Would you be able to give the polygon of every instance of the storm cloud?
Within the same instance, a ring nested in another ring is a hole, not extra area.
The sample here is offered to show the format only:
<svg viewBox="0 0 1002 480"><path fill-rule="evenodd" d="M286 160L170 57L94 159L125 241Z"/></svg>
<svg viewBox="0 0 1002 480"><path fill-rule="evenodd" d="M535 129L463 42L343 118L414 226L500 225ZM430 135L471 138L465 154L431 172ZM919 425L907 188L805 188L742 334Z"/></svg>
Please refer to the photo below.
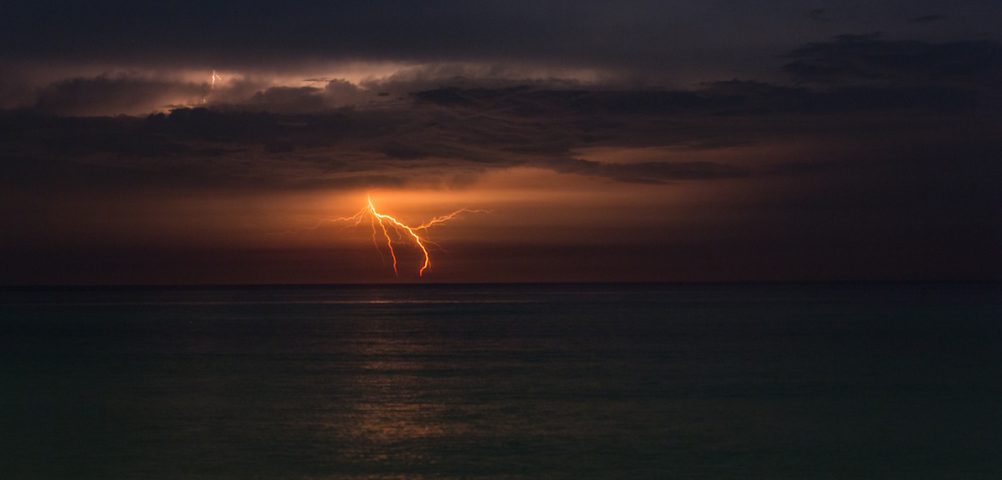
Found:
<svg viewBox="0 0 1002 480"><path fill-rule="evenodd" d="M618 192L643 191L647 201L676 210L649 214L647 220L661 229L637 238L674 243L689 258L749 250L786 263L785 275L810 276L807 260L826 250L832 261L816 276L827 279L855 269L869 278L992 278L1002 265L994 244L1001 240L1000 207L1002 46L991 32L1000 16L993 2L970 2L945 10L935 2L825 2L805 8L801 2L690 2L636 2L623 6L600 2L512 4L505 2L370 2L347 5L244 3L236 10L225 4L103 2L90 6L19 2L1 19L0 85L0 182L5 200L2 215L11 251L24 251L49 238L46 217L66 221L59 210L65 198L144 199L152 204L189 198L271 197L377 189L462 191L503 172L545 172L541 177ZM724 262L713 278L753 278L736 274ZM734 253L733 264L755 264L750 253ZM702 200L690 208L680 206L681 192ZM698 227L693 234L671 223L673 216ZM97 219L63 237L95 231ZM605 236L614 227L591 225Z"/></svg>
<svg viewBox="0 0 1002 480"><path fill-rule="evenodd" d="M145 181L285 188L313 188L364 183L376 179L396 186L411 181L438 183L443 178L517 166L531 166L625 182L655 183L762 175L796 171L748 159L741 163L687 159L687 152L776 141L810 140L822 136L843 136L846 142L859 133L858 125L879 123L887 135L906 141L918 124L950 123L953 116L997 122L997 98L989 88L1000 70L999 45L991 42L933 44L841 36L829 43L811 43L788 53L796 60L785 67L798 80L807 78L819 86L740 81L711 82L694 89L594 87L543 83L511 86L444 86L428 90L424 80L411 84L399 81L362 87L335 78L317 87L268 87L240 82L213 91L200 84L103 77L60 81L42 89L32 108L4 114L5 130L12 133L2 141L12 171L30 171L39 165L66 164L76 176L80 169L136 175ZM676 158L629 164L609 164L574 157L577 151L597 146L675 148ZM209 99L205 106L181 107L143 117L98 118L58 116L91 108L97 114L154 103L178 94ZM939 120L887 120L888 116L923 114L946 115Z"/></svg>

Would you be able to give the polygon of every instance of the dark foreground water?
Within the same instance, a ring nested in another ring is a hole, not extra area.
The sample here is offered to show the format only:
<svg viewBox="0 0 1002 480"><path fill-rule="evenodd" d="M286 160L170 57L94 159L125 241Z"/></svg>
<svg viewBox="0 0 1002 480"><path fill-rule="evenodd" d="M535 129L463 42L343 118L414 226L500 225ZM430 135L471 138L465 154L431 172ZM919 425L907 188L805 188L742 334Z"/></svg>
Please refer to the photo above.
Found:
<svg viewBox="0 0 1002 480"><path fill-rule="evenodd" d="M503 286L295 287L183 289L7 290L0 294L0 478L190 479L551 478L898 478L1002 479L1002 285L919 285Z"/></svg>

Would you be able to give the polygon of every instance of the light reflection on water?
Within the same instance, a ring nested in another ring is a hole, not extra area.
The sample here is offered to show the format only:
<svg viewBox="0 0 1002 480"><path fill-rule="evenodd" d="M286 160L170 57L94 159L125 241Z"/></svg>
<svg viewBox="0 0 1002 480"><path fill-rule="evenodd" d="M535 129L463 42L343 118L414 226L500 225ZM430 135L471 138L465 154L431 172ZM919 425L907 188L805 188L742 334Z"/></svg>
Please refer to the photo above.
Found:
<svg viewBox="0 0 1002 480"><path fill-rule="evenodd" d="M996 478L1002 462L1002 420L996 412L1001 379L1002 296L994 285L832 286L555 286L528 286L65 290L0 292L0 445L2 478L665 478L948 478L960 471L965 478Z"/></svg>

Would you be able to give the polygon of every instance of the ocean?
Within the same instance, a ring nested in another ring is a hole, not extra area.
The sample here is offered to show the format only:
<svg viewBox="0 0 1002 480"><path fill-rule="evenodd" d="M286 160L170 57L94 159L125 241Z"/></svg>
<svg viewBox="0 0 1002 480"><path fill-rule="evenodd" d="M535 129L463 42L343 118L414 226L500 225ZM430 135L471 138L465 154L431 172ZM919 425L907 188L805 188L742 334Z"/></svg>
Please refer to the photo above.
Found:
<svg viewBox="0 0 1002 480"><path fill-rule="evenodd" d="M10 288L0 291L0 479L535 479L539 478L666 479L1002 479L1002 284L872 284L465 285L74 288Z"/></svg>

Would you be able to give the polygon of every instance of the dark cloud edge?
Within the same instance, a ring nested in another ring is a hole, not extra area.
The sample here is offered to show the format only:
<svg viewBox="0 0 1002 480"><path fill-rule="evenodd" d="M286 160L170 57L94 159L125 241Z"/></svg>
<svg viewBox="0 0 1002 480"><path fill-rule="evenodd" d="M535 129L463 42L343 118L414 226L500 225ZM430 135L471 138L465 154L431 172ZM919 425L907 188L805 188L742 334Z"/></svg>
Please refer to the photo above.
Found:
<svg viewBox="0 0 1002 480"><path fill-rule="evenodd" d="M93 102L133 102L163 89L193 95L206 94L202 85L122 78L69 79L46 87L31 108L3 112L0 121L11 135L0 144L5 156L7 182L28 184L48 178L87 179L94 184L124 182L289 188L325 188L375 185L402 186L418 173L427 178L483 172L490 169L531 166L631 183L665 183L795 173L816 170L817 166L791 164L763 169L704 161L677 161L610 164L574 157L573 150L586 146L721 145L723 135L711 127L674 136L663 133L679 122L700 125L722 118L839 115L868 115L879 112L905 116L917 114L990 116L991 106L999 104L992 85L1002 74L1002 46L989 41L934 43L884 40L878 35L842 35L828 42L813 42L791 51L785 69L799 83L792 86L737 80L709 83L695 90L591 88L570 88L566 85L450 86L410 92L405 83L389 101L339 107L330 97L345 99L360 93L357 88L333 79L325 88L270 87L233 101L217 100L202 108L181 108L148 117L63 117L57 113ZM755 132L738 131L725 142L755 143Z"/></svg>

